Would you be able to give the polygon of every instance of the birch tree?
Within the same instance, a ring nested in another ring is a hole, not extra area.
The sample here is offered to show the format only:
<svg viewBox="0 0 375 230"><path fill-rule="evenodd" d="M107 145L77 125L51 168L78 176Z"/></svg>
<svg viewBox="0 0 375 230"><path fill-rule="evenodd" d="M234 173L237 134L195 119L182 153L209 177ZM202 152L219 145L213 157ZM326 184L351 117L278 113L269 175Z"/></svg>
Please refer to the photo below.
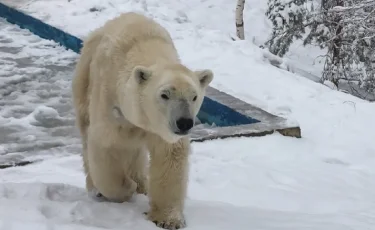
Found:
<svg viewBox="0 0 375 230"><path fill-rule="evenodd" d="M244 26L243 13L245 5L245 0L239 0L237 1L236 14L236 28L238 39L239 37L242 41L243 40L245 39Z"/></svg>

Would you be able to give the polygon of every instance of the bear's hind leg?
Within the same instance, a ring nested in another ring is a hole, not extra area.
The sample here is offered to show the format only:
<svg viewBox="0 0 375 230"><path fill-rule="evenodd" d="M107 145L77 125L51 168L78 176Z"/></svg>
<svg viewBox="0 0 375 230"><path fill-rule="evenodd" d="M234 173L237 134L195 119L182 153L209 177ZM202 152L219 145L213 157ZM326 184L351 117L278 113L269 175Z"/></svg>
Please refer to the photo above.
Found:
<svg viewBox="0 0 375 230"><path fill-rule="evenodd" d="M134 158L132 163L130 167L131 167L131 178L137 183L137 187L136 191L138 194L142 194L147 195L148 186L147 185L147 172L148 154L147 149L143 148L139 148L134 155Z"/></svg>
<svg viewBox="0 0 375 230"><path fill-rule="evenodd" d="M94 186L98 192L108 200L114 202L119 202L121 203L129 200L135 192L137 187L137 183L132 180L130 176L124 173L121 166L119 161L112 156L109 149L99 148L101 147L97 145L93 145L91 149L89 145L88 153L89 173L91 177Z"/></svg>
<svg viewBox="0 0 375 230"><path fill-rule="evenodd" d="M89 167L87 152L87 145L84 141L83 146L82 152L83 164L84 171L86 178L86 189L88 192L92 192L94 188L94 186L91 177Z"/></svg>

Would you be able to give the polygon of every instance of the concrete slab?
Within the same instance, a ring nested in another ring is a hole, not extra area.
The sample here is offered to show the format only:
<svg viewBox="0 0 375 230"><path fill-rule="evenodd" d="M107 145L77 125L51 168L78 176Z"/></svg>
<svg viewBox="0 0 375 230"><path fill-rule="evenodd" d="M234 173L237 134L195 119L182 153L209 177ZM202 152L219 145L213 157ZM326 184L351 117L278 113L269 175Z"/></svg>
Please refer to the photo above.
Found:
<svg viewBox="0 0 375 230"><path fill-rule="evenodd" d="M251 136L262 136L273 133L276 131L286 136L301 138L301 130L297 122L273 115L261 109L251 105L230 95L211 87L209 87L207 91L207 97L238 112L239 113L260 121L255 123L240 125L215 127L194 129L192 136L192 141L199 142L216 139L222 139L230 137Z"/></svg>

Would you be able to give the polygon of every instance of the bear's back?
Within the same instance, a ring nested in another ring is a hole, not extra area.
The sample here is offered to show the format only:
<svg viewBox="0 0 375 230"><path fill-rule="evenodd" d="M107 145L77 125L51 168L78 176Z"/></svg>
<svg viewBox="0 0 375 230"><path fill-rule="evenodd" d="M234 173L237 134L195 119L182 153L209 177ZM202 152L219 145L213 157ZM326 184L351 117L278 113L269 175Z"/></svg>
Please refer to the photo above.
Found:
<svg viewBox="0 0 375 230"><path fill-rule="evenodd" d="M127 12L129 13L124 13L117 17L107 22L102 28L101 34L108 35L118 43L120 43L121 47L125 52L126 47L131 47L135 43L143 40L152 39L156 39L163 40L169 44L173 44L172 38L167 30L158 23L152 19L140 14L133 12Z"/></svg>

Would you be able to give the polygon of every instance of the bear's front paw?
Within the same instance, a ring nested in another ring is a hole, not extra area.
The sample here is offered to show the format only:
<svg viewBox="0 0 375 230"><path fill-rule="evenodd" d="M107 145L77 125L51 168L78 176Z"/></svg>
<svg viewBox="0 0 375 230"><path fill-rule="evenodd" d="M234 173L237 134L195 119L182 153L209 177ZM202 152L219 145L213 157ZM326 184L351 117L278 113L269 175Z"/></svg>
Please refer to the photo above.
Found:
<svg viewBox="0 0 375 230"><path fill-rule="evenodd" d="M148 219L154 223L159 227L162 228L171 230L175 230L180 229L186 227L186 222L183 215L181 214L176 215L176 213L172 213L169 215L164 215L166 214L151 211L150 212L146 212L143 214L147 215Z"/></svg>

